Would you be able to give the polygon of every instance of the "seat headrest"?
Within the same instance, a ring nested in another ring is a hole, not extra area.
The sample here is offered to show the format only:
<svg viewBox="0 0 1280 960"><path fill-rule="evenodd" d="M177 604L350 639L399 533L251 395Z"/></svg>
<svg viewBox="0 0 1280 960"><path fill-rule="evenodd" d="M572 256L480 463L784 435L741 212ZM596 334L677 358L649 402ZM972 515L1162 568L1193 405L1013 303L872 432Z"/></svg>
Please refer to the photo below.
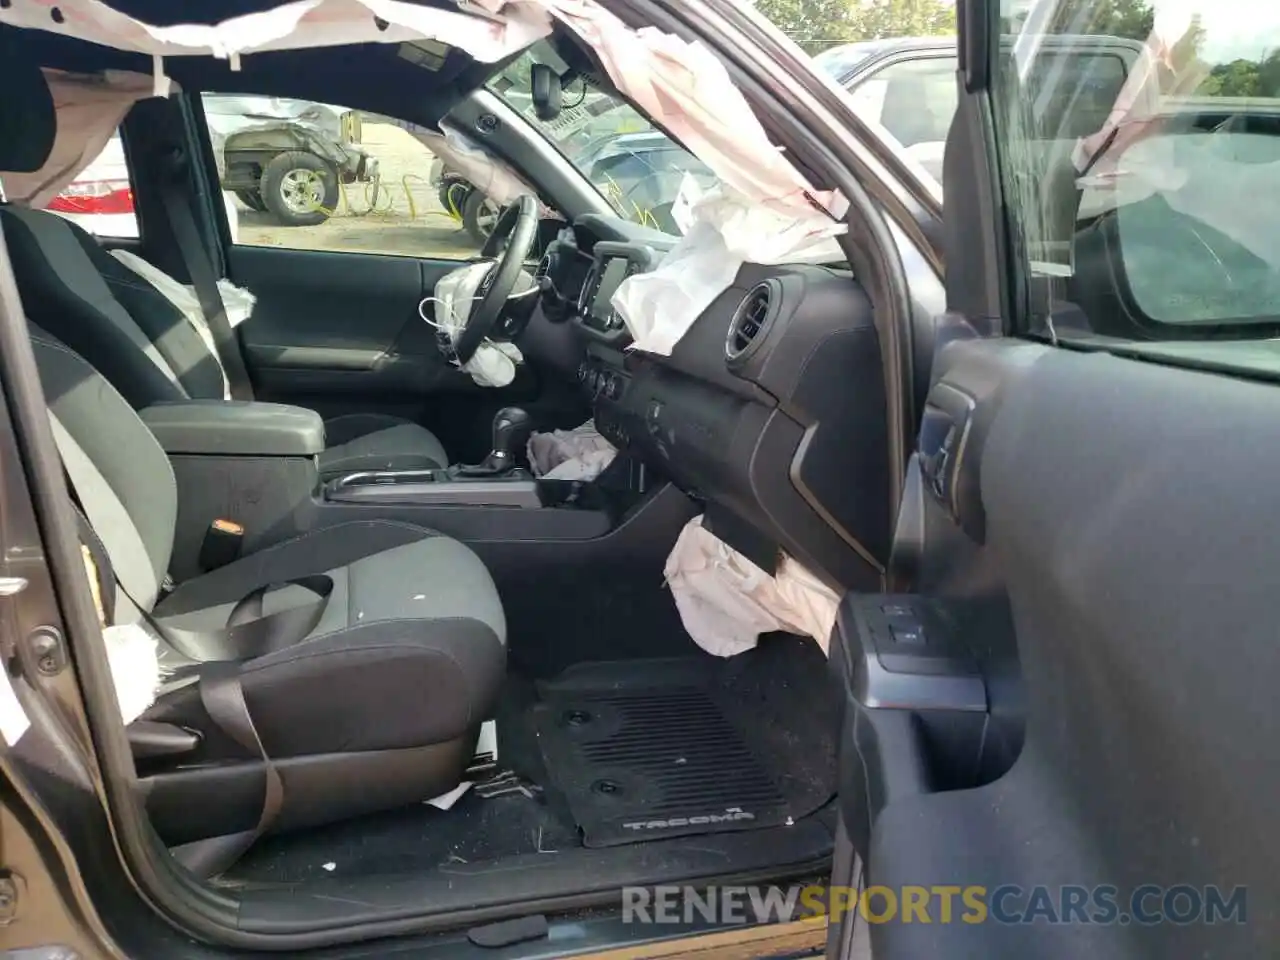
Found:
<svg viewBox="0 0 1280 960"><path fill-rule="evenodd" d="M55 141L57 121L54 103L49 87L38 64L27 52L31 46L29 32L0 25L0 148L0 172L30 173L39 170L49 157Z"/></svg>

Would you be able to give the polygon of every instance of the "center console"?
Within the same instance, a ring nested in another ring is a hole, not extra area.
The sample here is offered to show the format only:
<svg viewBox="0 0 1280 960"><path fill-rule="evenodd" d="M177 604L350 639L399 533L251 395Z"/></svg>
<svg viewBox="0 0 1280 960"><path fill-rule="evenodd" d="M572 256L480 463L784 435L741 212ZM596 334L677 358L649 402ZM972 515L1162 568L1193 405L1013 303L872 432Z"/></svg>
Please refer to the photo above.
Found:
<svg viewBox="0 0 1280 960"><path fill-rule="evenodd" d="M465 504L535 508L545 505L532 474L516 465L532 431L532 422L525 410L507 406L496 413L493 421L491 451L479 464L456 465L440 469L357 472L332 480L324 486L323 495L327 502L378 504L409 503L422 505Z"/></svg>
<svg viewBox="0 0 1280 960"><path fill-rule="evenodd" d="M643 475L623 460L593 483L539 479L518 464L532 428L528 415L517 408L505 408L494 417L492 452L479 463L424 470L358 471L322 479L316 460L325 447L324 425L317 413L302 408L258 402L182 401L154 405L140 414L169 456L178 486L178 518L170 572L179 581L205 572L206 542L218 520L242 530L238 554L248 554L306 531L345 522L375 519L413 523L465 541L556 542L587 541L607 535L640 503L646 493Z"/></svg>
<svg viewBox="0 0 1280 960"><path fill-rule="evenodd" d="M537 481L524 469L516 469L507 474L491 477L460 476L449 469L433 470L372 472L354 473L331 481L324 486L323 495L326 502L356 504L387 504L404 503L425 505L466 504L536 508L546 505L540 495Z"/></svg>

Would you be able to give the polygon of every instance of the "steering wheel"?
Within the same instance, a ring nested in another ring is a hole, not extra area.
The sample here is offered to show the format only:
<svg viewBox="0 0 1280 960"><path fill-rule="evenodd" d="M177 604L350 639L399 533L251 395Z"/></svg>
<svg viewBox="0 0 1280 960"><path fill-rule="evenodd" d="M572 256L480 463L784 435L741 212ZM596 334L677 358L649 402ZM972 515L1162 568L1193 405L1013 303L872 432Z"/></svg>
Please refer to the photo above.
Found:
<svg viewBox="0 0 1280 960"><path fill-rule="evenodd" d="M464 364L472 358L478 348L499 322L535 242L538 228L538 203L534 197L526 194L519 197L503 210L481 252L481 258L496 260L494 265L476 290L480 300L471 311L466 324L453 346L459 364Z"/></svg>

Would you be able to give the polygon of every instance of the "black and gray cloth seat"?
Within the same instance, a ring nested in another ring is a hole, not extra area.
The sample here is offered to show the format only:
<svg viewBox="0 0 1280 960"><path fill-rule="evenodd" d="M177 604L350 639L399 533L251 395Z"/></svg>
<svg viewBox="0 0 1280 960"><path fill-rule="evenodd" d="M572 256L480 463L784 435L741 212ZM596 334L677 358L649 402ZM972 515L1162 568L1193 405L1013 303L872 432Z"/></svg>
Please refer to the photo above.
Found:
<svg viewBox="0 0 1280 960"><path fill-rule="evenodd" d="M505 619L495 586L479 558L463 544L414 525L377 519L345 523L295 538L183 583L163 596L177 509L176 485L167 457L125 400L83 358L35 327L31 336L57 442L72 488L117 582L113 612L116 623L145 621L165 638L202 638L202 649L162 643L162 662L174 669L173 677L143 721L164 722L200 732L200 746L179 763L145 762L138 770L153 822L167 843L185 848L196 865L224 862L264 832L326 822L430 798L455 787L471 759L479 726L492 710L505 670ZM262 649L237 652L226 629L245 597L260 597L260 620L291 610L312 610L300 636L255 637Z"/></svg>
<svg viewBox="0 0 1280 960"><path fill-rule="evenodd" d="M160 402L187 399L221 399L224 395L223 372L217 358L194 327L168 299L104 249L80 227L48 212L0 205L0 217L20 292L31 320L89 358L137 410ZM448 465L449 460L440 440L422 426L394 416L356 413L326 420L326 448L318 460L323 478L364 470L429 469Z"/></svg>
<svg viewBox="0 0 1280 960"><path fill-rule="evenodd" d="M226 383L220 360L193 325L165 296L102 248L86 231L53 213L0 204L0 219L19 290L29 319L90 360L136 410L164 401L225 398ZM6 95L0 101L0 171L32 173L44 166L53 148L57 121L50 90L38 66L30 59L18 31L0 25L0 78ZM422 426L397 417L378 414L358 414L326 420L327 449L319 456L319 469L323 478L364 470L430 469L449 465L447 454L437 437ZM183 256L208 257L207 251L187 251Z"/></svg>

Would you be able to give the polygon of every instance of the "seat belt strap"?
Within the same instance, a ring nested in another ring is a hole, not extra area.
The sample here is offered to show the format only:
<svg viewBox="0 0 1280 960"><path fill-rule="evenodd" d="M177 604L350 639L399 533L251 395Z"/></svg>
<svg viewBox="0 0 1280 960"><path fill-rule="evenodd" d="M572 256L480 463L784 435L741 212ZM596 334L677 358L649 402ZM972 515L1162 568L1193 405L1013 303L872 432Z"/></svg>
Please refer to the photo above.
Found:
<svg viewBox="0 0 1280 960"><path fill-rule="evenodd" d="M332 577L321 574L272 583L256 588L235 604L223 629L191 630L175 626L153 615L149 604L142 603L125 584L113 564L86 506L83 490L90 484L85 465L89 463L64 433L60 423L51 416L51 422L62 459L66 481L79 527L92 535L91 549L100 548L104 562L95 561L100 576L109 571L118 591L127 599L156 634L185 656L197 661L246 660L289 647L305 638L322 619L334 588ZM269 614L263 614L265 596L270 590L295 585L313 594L307 602ZM114 612L113 592L103 591L102 596L109 620ZM94 518L102 525L112 520L105 510ZM118 526L128 524L125 518Z"/></svg>
<svg viewBox="0 0 1280 960"><path fill-rule="evenodd" d="M238 338L229 321L208 250L199 233L190 207L181 187L186 169L185 163L175 157L167 180L161 184L160 194L181 257L219 354L232 399L244 401L253 401L253 391Z"/></svg>
<svg viewBox="0 0 1280 960"><path fill-rule="evenodd" d="M279 772L269 756L256 729L243 692L238 664L227 662L208 663L201 667L198 691L203 707L214 724L238 744L260 759L264 776L264 797L257 823L249 830L196 841L173 848L172 854L191 871L202 877L209 877L225 871L271 828L284 806L284 784Z"/></svg>
<svg viewBox="0 0 1280 960"><path fill-rule="evenodd" d="M334 588L333 579L326 575L314 575L266 585L255 589L236 603L230 614L225 629L191 630L174 626L163 618L148 617L153 628L174 648L191 659L203 662L252 659L289 647L305 638L320 622ZM266 615L262 611L265 596L270 590L288 586L302 587L314 596L305 603Z"/></svg>

